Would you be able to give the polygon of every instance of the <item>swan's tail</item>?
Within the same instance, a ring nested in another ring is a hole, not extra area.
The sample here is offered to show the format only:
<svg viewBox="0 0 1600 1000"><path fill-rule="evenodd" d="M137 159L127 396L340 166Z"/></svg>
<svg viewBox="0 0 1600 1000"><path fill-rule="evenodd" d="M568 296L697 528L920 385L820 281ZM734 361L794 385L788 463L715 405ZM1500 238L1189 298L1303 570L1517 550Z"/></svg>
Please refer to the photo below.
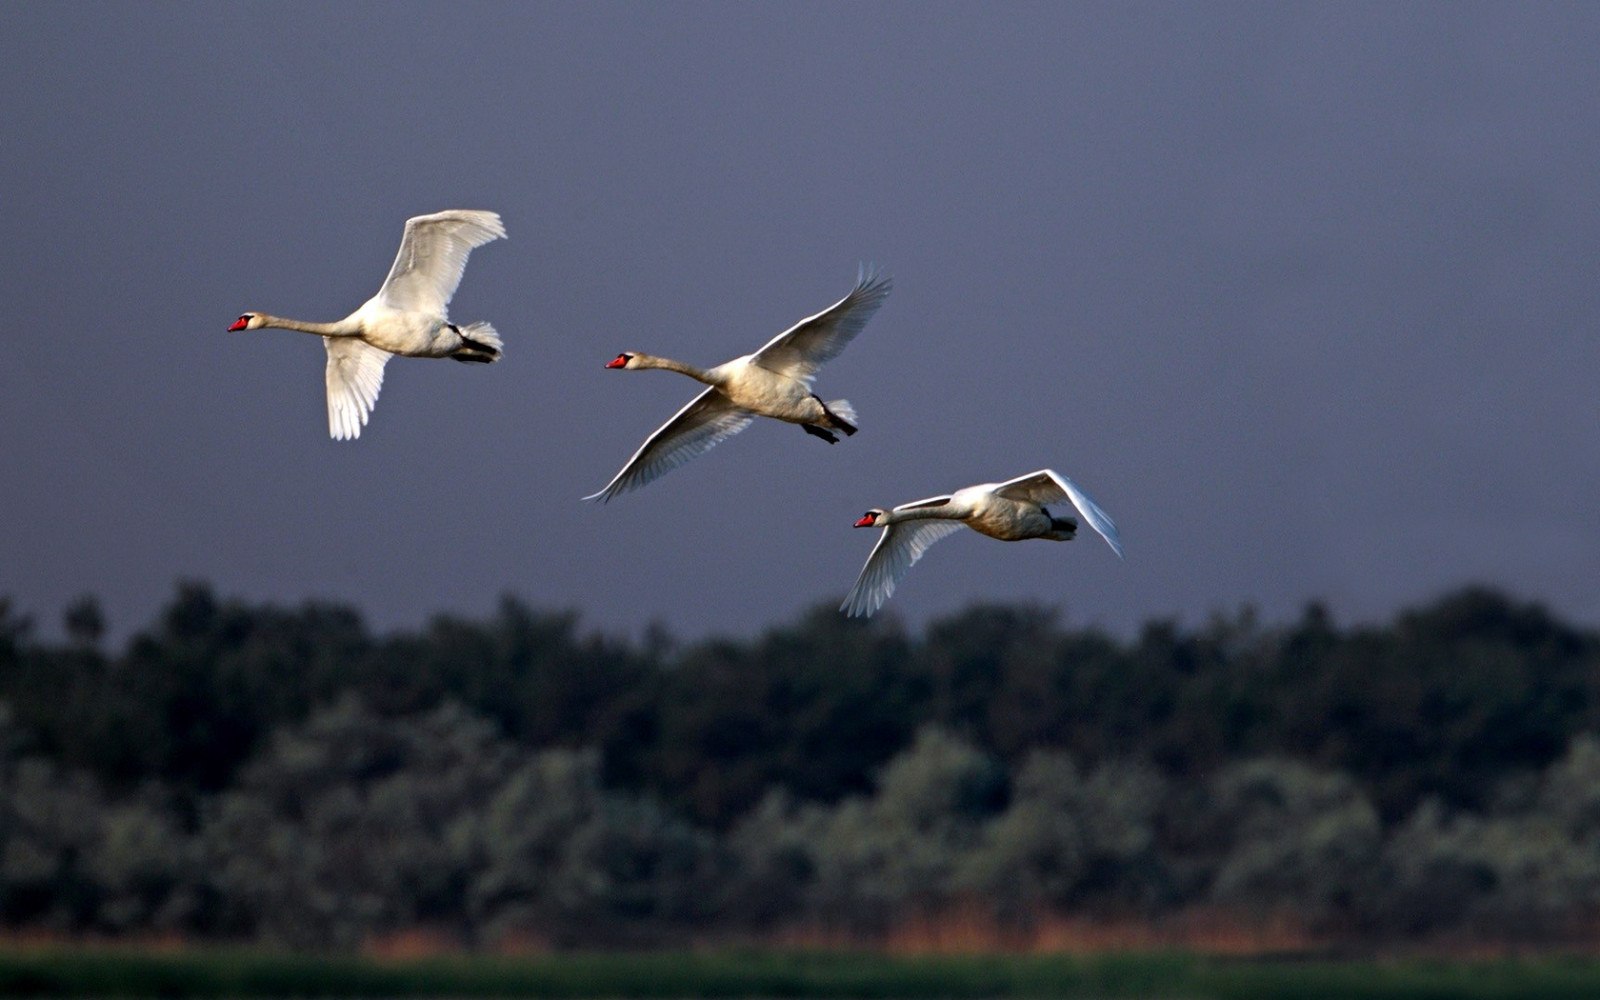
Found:
<svg viewBox="0 0 1600 1000"><path fill-rule="evenodd" d="M458 328L458 333L464 343L449 356L455 360L465 362L490 363L500 360L503 342L494 327L485 321Z"/></svg>
<svg viewBox="0 0 1600 1000"><path fill-rule="evenodd" d="M853 406L848 400L841 399L825 402L824 407L831 419L833 427L844 432L847 436L856 434L858 418Z"/></svg>

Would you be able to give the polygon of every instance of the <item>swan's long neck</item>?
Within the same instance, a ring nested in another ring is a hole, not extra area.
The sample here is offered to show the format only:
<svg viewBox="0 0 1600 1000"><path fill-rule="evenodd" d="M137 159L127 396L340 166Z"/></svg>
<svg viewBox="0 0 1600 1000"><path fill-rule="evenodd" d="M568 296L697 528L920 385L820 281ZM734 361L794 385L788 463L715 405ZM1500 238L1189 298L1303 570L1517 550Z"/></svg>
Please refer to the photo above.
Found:
<svg viewBox="0 0 1600 1000"><path fill-rule="evenodd" d="M635 354L632 367L639 369L652 368L678 372L705 384L716 384L707 370L673 359L644 354Z"/></svg>
<svg viewBox="0 0 1600 1000"><path fill-rule="evenodd" d="M257 312L262 327L266 327L293 330L329 337L358 335L361 331L360 325L349 318L329 323L310 322L274 316Z"/></svg>
<svg viewBox="0 0 1600 1000"><path fill-rule="evenodd" d="M884 525L908 521L927 519L962 520L968 515L968 510L950 501L941 505L919 507L901 510L890 510L877 520L879 524Z"/></svg>

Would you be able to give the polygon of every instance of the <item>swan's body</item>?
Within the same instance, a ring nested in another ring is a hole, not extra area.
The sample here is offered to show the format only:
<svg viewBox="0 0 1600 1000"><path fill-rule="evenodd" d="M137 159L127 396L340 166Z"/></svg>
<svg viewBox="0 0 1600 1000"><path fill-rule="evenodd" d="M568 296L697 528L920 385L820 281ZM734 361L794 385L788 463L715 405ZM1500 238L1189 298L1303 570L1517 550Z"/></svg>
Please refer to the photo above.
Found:
<svg viewBox="0 0 1600 1000"><path fill-rule="evenodd" d="M461 327L448 321L447 306L460 281L471 249L507 235L499 216L491 211L449 210L408 219L400 248L386 280L375 295L344 319L329 323L304 322L257 312L244 313L228 328L232 331L272 328L296 330L323 336L328 358L325 376L330 434L335 439L355 439L367 421L381 389L385 362L393 355L436 358L446 357L465 362L493 362L500 358L502 341L488 322Z"/></svg>
<svg viewBox="0 0 1600 1000"><path fill-rule="evenodd" d="M658 369L681 373L709 386L646 440L604 489L584 499L604 500L644 485L744 429L758 415L798 424L809 434L836 444L835 430L850 436L856 432L854 408L845 400L824 401L811 390L812 381L821 365L839 354L862 329L890 292L890 279L863 270L850 294L832 307L795 325L755 352L707 369L674 360L636 352L623 352L605 366L610 369Z"/></svg>
<svg viewBox="0 0 1600 1000"><path fill-rule="evenodd" d="M877 507L866 512L854 526L885 528L840 610L852 616L870 616L888 600L898 583L933 543L965 526L991 537L1010 542L1037 538L1064 542L1074 538L1077 526L1075 519L1054 517L1044 505L1068 500L1121 558L1123 550L1116 526L1103 510L1071 480L1046 468L1003 483L981 484L885 510Z"/></svg>

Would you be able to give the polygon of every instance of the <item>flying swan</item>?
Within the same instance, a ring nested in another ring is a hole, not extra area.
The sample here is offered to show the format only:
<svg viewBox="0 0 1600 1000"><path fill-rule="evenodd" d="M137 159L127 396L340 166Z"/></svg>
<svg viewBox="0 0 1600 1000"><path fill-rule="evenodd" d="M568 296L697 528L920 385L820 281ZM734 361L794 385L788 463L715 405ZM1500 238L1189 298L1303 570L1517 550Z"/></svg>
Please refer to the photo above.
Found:
<svg viewBox="0 0 1600 1000"><path fill-rule="evenodd" d="M231 331L255 330L266 327L301 331L322 336L328 357L325 375L330 436L337 440L356 439L367 421L381 389L384 365L391 355L436 358L448 357L461 362L493 363L501 357L502 340L490 324L481 322L462 327L448 321L446 308L460 282L471 249L507 235L499 215L491 211L449 210L408 219L397 258L379 291L346 318L332 323L305 322L257 312L244 312L227 328Z"/></svg>
<svg viewBox="0 0 1600 1000"><path fill-rule="evenodd" d="M1092 528L1100 534L1120 558L1124 552L1115 524L1093 499L1068 478L1046 468L1003 483L973 485L950 494L912 502L887 510L876 508L867 511L853 526L885 528L840 610L852 617L869 617L887 601L902 578L932 544L965 525L985 535L1008 542L1039 538L1055 541L1071 541L1078 527L1075 518L1053 516L1045 505L1069 499Z"/></svg>
<svg viewBox="0 0 1600 1000"><path fill-rule="evenodd" d="M836 430L852 436L857 431L855 411L847 400L824 401L810 389L819 366L837 356L865 325L891 291L891 280L863 267L854 290L832 307L795 325L754 352L708 369L635 351L620 353L604 367L622 370L660 369L682 373L709 386L651 435L603 489L583 499L605 502L618 494L641 487L744 429L758 415L799 424L806 433L837 444Z"/></svg>

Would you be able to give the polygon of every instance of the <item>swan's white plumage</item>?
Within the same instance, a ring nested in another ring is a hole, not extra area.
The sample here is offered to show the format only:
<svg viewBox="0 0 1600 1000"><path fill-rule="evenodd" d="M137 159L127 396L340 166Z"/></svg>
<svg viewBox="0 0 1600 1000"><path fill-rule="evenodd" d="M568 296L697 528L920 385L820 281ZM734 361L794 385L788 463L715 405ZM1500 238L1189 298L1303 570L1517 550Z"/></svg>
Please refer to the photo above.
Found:
<svg viewBox="0 0 1600 1000"><path fill-rule="evenodd" d="M582 499L606 502L616 495L638 488L707 451L723 440L743 430L755 417L754 413L736 406L714 387L708 387L648 438L613 479L602 490Z"/></svg>
<svg viewBox="0 0 1600 1000"><path fill-rule="evenodd" d="M1043 506L1068 499L1121 559L1124 550L1116 526L1102 508L1073 481L1047 468L1003 483L984 484L894 507L878 517L884 531L839 610L853 617L871 616L888 600L903 577L933 543L966 525L995 538L1011 541L1039 538L1062 540L1072 537L1070 531L1057 531Z"/></svg>
<svg viewBox="0 0 1600 1000"><path fill-rule="evenodd" d="M353 337L324 337L328 357L325 376L330 436L337 440L356 439L367 421L381 391L384 367L391 354Z"/></svg>
<svg viewBox="0 0 1600 1000"><path fill-rule="evenodd" d="M651 435L604 489L583 499L607 501L617 494L641 487L746 428L757 415L805 425L840 427L829 421L836 416L850 425L844 432L854 434L857 417L853 406L843 399L822 403L811 396L810 385L820 365L836 356L860 332L891 291L891 279L863 267L851 292L825 311L801 321L754 352L709 369L637 353L618 355L631 368L657 368L676 371L709 384L708 388Z"/></svg>
<svg viewBox="0 0 1600 1000"><path fill-rule="evenodd" d="M408 311L443 314L461 280L471 250L507 234L497 213L480 210L448 210L410 219L406 223L402 243L389 273L376 297L392 308Z"/></svg>
<svg viewBox="0 0 1600 1000"><path fill-rule="evenodd" d="M461 328L449 323L446 308L462 278L471 250L506 234L498 214L481 210L449 210L408 219L395 261L379 291L343 320L330 323L311 323L254 312L242 314L230 330L270 328L292 329L322 335L328 355L325 377L330 434L336 441L358 438L382 390L383 366L390 356L451 357L457 360L488 363L498 360L503 344L491 325L481 322Z"/></svg>

